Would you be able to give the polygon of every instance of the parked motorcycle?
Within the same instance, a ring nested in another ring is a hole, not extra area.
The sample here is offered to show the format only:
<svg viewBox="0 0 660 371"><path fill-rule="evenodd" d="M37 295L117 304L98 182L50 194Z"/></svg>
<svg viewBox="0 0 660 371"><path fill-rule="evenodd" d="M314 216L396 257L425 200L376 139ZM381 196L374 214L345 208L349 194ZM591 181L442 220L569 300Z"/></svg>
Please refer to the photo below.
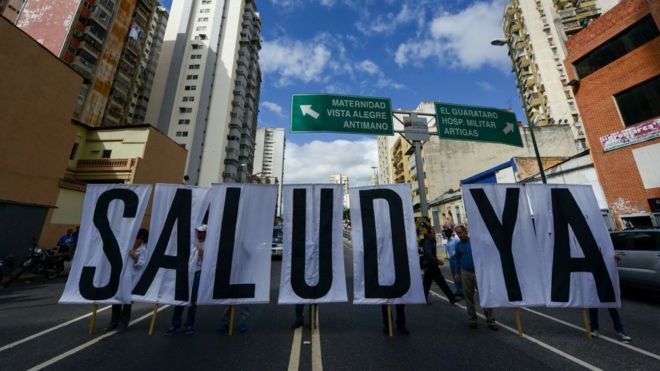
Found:
<svg viewBox="0 0 660 371"><path fill-rule="evenodd" d="M35 244L28 249L28 256L12 273L4 286L6 288L17 279L25 272L38 275L43 275L47 280L58 276L64 272L64 262L67 254L63 253L57 253L46 250L39 247Z"/></svg>
<svg viewBox="0 0 660 371"><path fill-rule="evenodd" d="M8 269L13 269L15 265L15 257L11 255L8 256L4 258L0 257L0 282L2 282L4 277L4 271Z"/></svg>

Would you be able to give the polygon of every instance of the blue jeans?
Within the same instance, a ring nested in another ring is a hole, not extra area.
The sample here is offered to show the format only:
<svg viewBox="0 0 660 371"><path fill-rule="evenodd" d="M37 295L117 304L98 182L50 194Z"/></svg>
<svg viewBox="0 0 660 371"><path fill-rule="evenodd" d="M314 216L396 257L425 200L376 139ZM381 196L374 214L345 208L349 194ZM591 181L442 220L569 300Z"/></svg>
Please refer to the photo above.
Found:
<svg viewBox="0 0 660 371"><path fill-rule="evenodd" d="M621 319L617 308L607 308L611 316L614 328L617 333L624 331ZM589 308L590 325L593 332L599 330L598 308Z"/></svg>
<svg viewBox="0 0 660 371"><path fill-rule="evenodd" d="M194 325L197 307L196 302L200 279L201 271L197 271L194 276L191 299L192 306L188 307L187 316L185 324L185 327L193 327ZM181 327L181 323L184 306L175 306L171 322L171 326L177 329Z"/></svg>

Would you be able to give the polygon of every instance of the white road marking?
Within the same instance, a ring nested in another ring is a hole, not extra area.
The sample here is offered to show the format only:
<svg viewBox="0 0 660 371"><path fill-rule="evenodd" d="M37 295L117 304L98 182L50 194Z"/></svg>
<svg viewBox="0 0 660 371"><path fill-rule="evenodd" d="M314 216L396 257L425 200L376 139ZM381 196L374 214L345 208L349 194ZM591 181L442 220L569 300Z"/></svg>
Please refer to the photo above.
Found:
<svg viewBox="0 0 660 371"><path fill-rule="evenodd" d="M38 333L34 334L22 339L6 345L0 348L0 352L10 349L16 346L24 343L44 335L81 320L90 317L92 314L92 312L86 314L73 319L42 331ZM97 314L110 308L112 306L107 306L97 310Z"/></svg>
<svg viewBox="0 0 660 371"><path fill-rule="evenodd" d="M292 344L290 356L288 368L288 371L298 371L299 367L300 356L302 335L302 325L294 330L294 334Z"/></svg>
<svg viewBox="0 0 660 371"><path fill-rule="evenodd" d="M318 309L317 305L315 324L316 322L316 328L314 333L312 336L312 371L323 371L321 351L320 335L320 331Z"/></svg>
<svg viewBox="0 0 660 371"><path fill-rule="evenodd" d="M91 340L57 356L52 358L49 360L33 367L27 371L37 371L54 364L80 351L93 345L102 340L115 334L117 331L111 331ZM130 322L129 326L137 323L141 321L152 317L152 312L150 312ZM157 309L158 313L159 312L169 307L169 305L165 305Z"/></svg>
<svg viewBox="0 0 660 371"><path fill-rule="evenodd" d="M523 334L523 338L548 350L564 358L590 370L598 371L602 371L602 369L594 365L589 363L563 351L526 334ZM517 329L508 326L501 323L502 322L497 322L497 324L508 331L517 335L518 333ZM431 291L432 294L446 301L449 300L433 291ZM466 310L466 307L457 303L456 306ZM480 313L477 313L479 317L486 319L484 315Z"/></svg>
<svg viewBox="0 0 660 371"><path fill-rule="evenodd" d="M596 339L601 339L607 341L611 343L642 354L660 361L660 355L651 352L617 340L606 336L601 335ZM578 326L538 311L525 307L521 307L521 309L534 314L545 318L564 325L584 333L585 331L584 327ZM453 283L455 282L451 280L446 281Z"/></svg>
<svg viewBox="0 0 660 371"><path fill-rule="evenodd" d="M601 335L595 339L601 339L634 351L644 355L648 356L657 360L660 360L660 355L642 349L606 336ZM520 308L529 312L551 320L564 325L575 329L584 333L585 329L584 328L556 318L546 314L527 308Z"/></svg>

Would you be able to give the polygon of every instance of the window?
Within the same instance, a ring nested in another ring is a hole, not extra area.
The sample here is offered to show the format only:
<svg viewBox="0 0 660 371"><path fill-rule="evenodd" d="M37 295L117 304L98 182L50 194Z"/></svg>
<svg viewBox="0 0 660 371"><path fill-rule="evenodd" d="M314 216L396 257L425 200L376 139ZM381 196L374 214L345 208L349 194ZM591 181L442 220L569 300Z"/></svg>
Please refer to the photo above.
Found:
<svg viewBox="0 0 660 371"><path fill-rule="evenodd" d="M206 31L207 27L205 26L198 26L197 28L196 26L196 31Z"/></svg>
<svg viewBox="0 0 660 371"><path fill-rule="evenodd" d="M180 119L179 121L178 119L178 124L181 125L189 125L190 123L190 119Z"/></svg>
<svg viewBox="0 0 660 371"><path fill-rule="evenodd" d="M605 66L658 36L659 32L653 19L650 15L638 22L629 28L594 50L576 62L574 64L578 77L583 78Z"/></svg>
<svg viewBox="0 0 660 371"><path fill-rule="evenodd" d="M101 157L107 159L109 159L111 156L112 150L103 150Z"/></svg>
<svg viewBox="0 0 660 371"><path fill-rule="evenodd" d="M191 57L191 59L201 59L202 57L202 55L200 54L192 54Z"/></svg>
<svg viewBox="0 0 660 371"><path fill-rule="evenodd" d="M188 131L177 131L175 135L177 136L175 137L187 137L188 135Z"/></svg>
<svg viewBox="0 0 660 371"><path fill-rule="evenodd" d="M190 113L192 112L192 108L190 107L181 107L179 109L181 114L182 113Z"/></svg>
<svg viewBox="0 0 660 371"><path fill-rule="evenodd" d="M617 105L625 126L629 126L660 116L660 74L650 80L646 81L616 95L615 98Z"/></svg>
<svg viewBox="0 0 660 371"><path fill-rule="evenodd" d="M207 5L212 3L212 0L202 0L202 5Z"/></svg>
<svg viewBox="0 0 660 371"><path fill-rule="evenodd" d="M197 90L197 86L193 85L187 85L186 87L185 85L185 90L188 91L193 91Z"/></svg>
<svg viewBox="0 0 660 371"><path fill-rule="evenodd" d="M189 64L189 69L199 69L200 67L200 65L198 64L191 64L190 66Z"/></svg>
<svg viewBox="0 0 660 371"><path fill-rule="evenodd" d="M69 160L74 160L77 154L78 149L79 145L78 143L74 143L74 144L70 153Z"/></svg>
<svg viewBox="0 0 660 371"><path fill-rule="evenodd" d="M202 49L202 45L198 44L192 44L192 49L196 50L201 49Z"/></svg>
<svg viewBox="0 0 660 371"><path fill-rule="evenodd" d="M187 75L186 78L188 80L196 80L198 79L198 75Z"/></svg>
<svg viewBox="0 0 660 371"><path fill-rule="evenodd" d="M182 102L193 102L194 100L194 96L184 96L182 100L184 101Z"/></svg>
<svg viewBox="0 0 660 371"><path fill-rule="evenodd" d="M200 22L206 22L208 21L208 17L199 17L197 21Z"/></svg>
<svg viewBox="0 0 660 371"><path fill-rule="evenodd" d="M201 14L205 14L210 13L210 9L206 8L205 9L201 9L200 12Z"/></svg>

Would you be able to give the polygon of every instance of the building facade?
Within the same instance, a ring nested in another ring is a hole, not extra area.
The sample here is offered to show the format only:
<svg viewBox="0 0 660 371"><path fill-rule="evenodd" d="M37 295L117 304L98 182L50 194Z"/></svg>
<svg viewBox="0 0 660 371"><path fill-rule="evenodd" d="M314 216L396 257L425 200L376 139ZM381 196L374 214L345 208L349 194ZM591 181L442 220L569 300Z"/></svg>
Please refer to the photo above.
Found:
<svg viewBox="0 0 660 371"><path fill-rule="evenodd" d="M101 0L97 1L83 0L26 0L15 24L29 34L54 54L69 64L84 77L83 83L74 113L74 118L93 126L113 126L131 123L127 116L133 90L144 81L141 77L141 64L145 56L147 32L153 19L153 15L158 5L157 0Z"/></svg>
<svg viewBox="0 0 660 371"><path fill-rule="evenodd" d="M570 125L577 149L585 149L587 144L582 121L569 82L563 62L566 57L565 41L600 15L616 4L617 0L593 0L583 1L561 0L512 0L505 8L503 23L504 33L513 65L513 69L523 105L529 119L535 126L560 125Z"/></svg>
<svg viewBox="0 0 660 371"><path fill-rule="evenodd" d="M282 128L258 128L256 133L254 163L253 171L252 175L257 177L261 181L266 180L270 184L278 184L278 192L277 215L280 215L281 209L282 186L283 182L284 170L285 140L285 130Z"/></svg>
<svg viewBox="0 0 660 371"><path fill-rule="evenodd" d="M15 23L26 0L0 0L0 15L8 20L13 23Z"/></svg>
<svg viewBox="0 0 660 371"><path fill-rule="evenodd" d="M392 162L391 153L395 138L394 136L377 136L378 162L378 170L379 184L393 184L392 175Z"/></svg>
<svg viewBox="0 0 660 371"><path fill-rule="evenodd" d="M0 223L0 256L13 255L20 258L24 256L33 239L39 240L48 212L56 206L59 181L67 168L67 161L76 135L70 120L83 79L72 69L7 20L0 17L0 70L12 72L4 73L0 81L0 100L2 104L2 114L0 118L0 134L2 141L0 148Z"/></svg>
<svg viewBox="0 0 660 371"><path fill-rule="evenodd" d="M343 198L343 203L344 209L350 208L349 189L349 176L340 174L334 174L336 175L331 175L330 180L330 184L342 184L344 193Z"/></svg>
<svg viewBox="0 0 660 371"><path fill-rule="evenodd" d="M657 166L660 153L660 34L658 30L660 22L660 5L657 1L625 0L567 41L568 56L565 62L569 78L574 81L573 90L580 107L588 139L591 144L591 155L610 210L618 228L660 226L660 173Z"/></svg>
<svg viewBox="0 0 660 371"><path fill-rule="evenodd" d="M186 169L187 184L206 186L220 182L237 182L250 177L253 171L254 146L261 80L258 58L261 22L254 0L183 0L173 2L170 14L147 113L147 120L189 150Z"/></svg>

